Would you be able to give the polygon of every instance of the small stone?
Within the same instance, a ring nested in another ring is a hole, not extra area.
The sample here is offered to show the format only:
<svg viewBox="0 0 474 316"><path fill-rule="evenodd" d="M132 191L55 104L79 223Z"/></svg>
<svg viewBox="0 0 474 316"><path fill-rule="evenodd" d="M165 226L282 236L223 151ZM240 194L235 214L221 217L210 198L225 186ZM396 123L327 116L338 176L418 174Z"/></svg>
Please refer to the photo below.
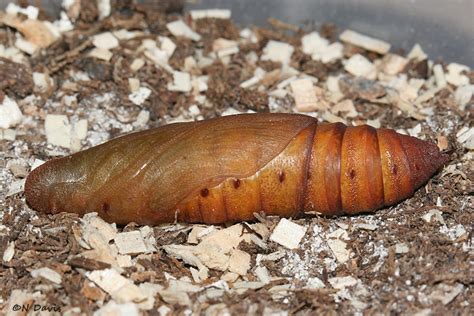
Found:
<svg viewBox="0 0 474 316"><path fill-rule="evenodd" d="M115 48L119 46L119 42L117 38L110 32L103 32L105 33L101 33L94 36L92 42L95 47L100 48L104 50L109 50Z"/></svg>
<svg viewBox="0 0 474 316"><path fill-rule="evenodd" d="M390 49L390 44L386 42L361 34L351 30L346 30L340 35L340 39L343 41L359 47L361 47L369 51L372 51L381 54L386 54Z"/></svg>
<svg viewBox="0 0 474 316"><path fill-rule="evenodd" d="M305 234L307 228L292 222L292 221L282 218L278 224L273 231L272 235L270 236L270 240L275 242L289 249L293 249L297 248L301 240Z"/></svg>
<svg viewBox="0 0 474 316"><path fill-rule="evenodd" d="M372 62L363 56L359 54L354 54L345 64L344 69L348 72L355 76L359 76L364 77L368 79L375 79L376 75L376 69Z"/></svg>
<svg viewBox="0 0 474 316"><path fill-rule="evenodd" d="M290 64L289 63L294 50L293 46L287 43L271 40L267 44L263 50L263 54L261 57L262 61L268 60L276 62L280 62L284 65Z"/></svg>
<svg viewBox="0 0 474 316"><path fill-rule="evenodd" d="M37 278L41 277L50 281L56 284L61 284L61 282L62 278L60 274L50 268L44 267L45 268L41 268L33 270L30 273L33 278Z"/></svg>
<svg viewBox="0 0 474 316"><path fill-rule="evenodd" d="M180 36L188 38L194 41L198 41L202 38L201 37L198 33L194 32L190 27L181 20L178 20L171 22L166 25L171 34L172 34L177 37Z"/></svg>
<svg viewBox="0 0 474 316"><path fill-rule="evenodd" d="M18 106L16 101L12 99L5 95L3 101L0 105L0 128L5 129L16 126L22 121L23 117L22 113Z"/></svg>

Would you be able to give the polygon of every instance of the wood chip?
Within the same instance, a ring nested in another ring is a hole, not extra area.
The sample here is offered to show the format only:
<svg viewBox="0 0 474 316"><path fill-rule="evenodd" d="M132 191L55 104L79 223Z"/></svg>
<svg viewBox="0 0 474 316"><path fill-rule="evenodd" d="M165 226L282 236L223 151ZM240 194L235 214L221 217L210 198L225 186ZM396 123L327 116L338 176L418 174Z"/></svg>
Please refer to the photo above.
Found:
<svg viewBox="0 0 474 316"><path fill-rule="evenodd" d="M168 30L170 31L170 33L177 37L181 36L184 37L188 38L194 41L198 41L202 38L201 37L198 33L194 32L190 27L181 20L178 20L171 22L166 25Z"/></svg>
<svg viewBox="0 0 474 316"><path fill-rule="evenodd" d="M45 123L45 131L47 139L47 142L53 145L60 146L66 148L71 148L71 126L68 119L67 115L59 115L51 114L46 116Z"/></svg>
<svg viewBox="0 0 474 316"><path fill-rule="evenodd" d="M395 244L395 253L398 254L408 253L409 251L409 247L404 243L399 243Z"/></svg>
<svg viewBox="0 0 474 316"><path fill-rule="evenodd" d="M130 69L135 72L142 68L145 64L145 62L144 60L140 58L135 58L130 66Z"/></svg>
<svg viewBox="0 0 474 316"><path fill-rule="evenodd" d="M86 258L79 256L77 256L70 259L69 258L68 264L72 267L79 268L87 270L100 270L107 269L111 267L110 264L92 259Z"/></svg>
<svg viewBox="0 0 474 316"><path fill-rule="evenodd" d="M129 95L128 97L130 101L136 105L140 105L142 104L147 100L151 93L151 91L149 88L145 87L140 87L138 90L130 94Z"/></svg>
<svg viewBox="0 0 474 316"><path fill-rule="evenodd" d="M139 90L140 86L140 80L137 78L129 78L128 81L129 85L129 89L131 93L137 92Z"/></svg>
<svg viewBox="0 0 474 316"><path fill-rule="evenodd" d="M39 47L31 42L28 41L21 38L17 38L15 42L15 46L20 50L30 55L34 55L39 49Z"/></svg>
<svg viewBox="0 0 474 316"><path fill-rule="evenodd" d="M273 231L271 237L270 235L270 240L275 242L289 249L293 249L297 248L301 240L306 232L307 228L299 225L289 220L282 218L278 224Z"/></svg>
<svg viewBox="0 0 474 316"><path fill-rule="evenodd" d="M318 54L322 53L329 45L329 41L325 38L321 37L318 32L312 32L310 33L305 35L301 38L301 42L302 50L304 53L309 55Z"/></svg>
<svg viewBox="0 0 474 316"><path fill-rule="evenodd" d="M120 254L134 254L145 253L147 250L145 243L139 231L129 231L131 232L118 233L114 240Z"/></svg>
<svg viewBox="0 0 474 316"><path fill-rule="evenodd" d="M94 48L89 52L89 56L92 57L102 60L106 61L110 61L113 55L113 53L106 49L100 48Z"/></svg>
<svg viewBox="0 0 474 316"><path fill-rule="evenodd" d="M110 32L104 32L93 36L92 44L96 47L104 50L108 50L113 49L119 46L119 42L117 38Z"/></svg>
<svg viewBox="0 0 474 316"><path fill-rule="evenodd" d="M270 40L267 44L263 50L263 54L260 59L264 61L268 60L276 62L280 62L284 65L290 64L289 63L294 50L294 47L290 44L278 41Z"/></svg>
<svg viewBox="0 0 474 316"><path fill-rule="evenodd" d="M460 111L464 111L467 105L471 100L474 94L474 85L464 85L466 86L461 86L457 88L454 94L455 99L458 104L458 107L462 110Z"/></svg>
<svg viewBox="0 0 474 316"><path fill-rule="evenodd" d="M139 287L135 285L132 281L120 275L116 270L112 269L107 269L103 270L98 270L90 272L86 272L86 277L92 281L109 294L110 294L113 299L120 303L133 302L138 302L143 301L146 297Z"/></svg>
<svg viewBox="0 0 474 316"><path fill-rule="evenodd" d="M372 80L376 78L376 69L374 65L368 59L363 56L359 54L354 54L345 64L344 69L348 72L355 76L359 76L364 77L368 79L372 79Z"/></svg>
<svg viewBox="0 0 474 316"><path fill-rule="evenodd" d="M391 46L389 43L361 34L351 30L346 30L340 35L340 39L343 41L359 47L361 47L369 51L372 51L381 54L385 54L389 51Z"/></svg>
<svg viewBox="0 0 474 316"><path fill-rule="evenodd" d="M470 84L469 83L469 78L465 75L461 73L470 71L470 68L464 65L459 64L455 63L450 63L447 67L448 72L445 76L447 82L457 87Z"/></svg>
<svg viewBox="0 0 474 316"><path fill-rule="evenodd" d="M352 118L358 116L358 112L357 112L353 102L352 100L347 99L338 103L332 107L330 108L331 112L337 115L339 112L345 113L346 116Z"/></svg>
<svg viewBox="0 0 474 316"><path fill-rule="evenodd" d="M438 89L442 89L443 88L447 85L447 80L446 82L444 71L442 65L438 64L437 64L433 67L433 71Z"/></svg>
<svg viewBox="0 0 474 316"><path fill-rule="evenodd" d="M407 58L412 59L416 59L414 60L421 61L427 59L427 55L426 54L423 50L420 44L416 43L408 54L407 57Z"/></svg>
<svg viewBox="0 0 474 316"><path fill-rule="evenodd" d="M11 99L7 96L5 96L2 103L0 105L0 128L7 129L13 127L17 125L22 121L23 117L22 113L17 104L16 100Z"/></svg>
<svg viewBox="0 0 474 316"><path fill-rule="evenodd" d="M347 287L351 287L357 285L357 283L360 281L351 276L346 276L344 277L337 277L329 278L329 280L328 280L332 287L338 289L343 289Z"/></svg>
<svg viewBox="0 0 474 316"><path fill-rule="evenodd" d="M436 221L437 221L442 224L445 225L445 224L444 220L442 216L442 212L436 209L432 209L430 210L421 217L427 222L430 223Z"/></svg>
<svg viewBox="0 0 474 316"><path fill-rule="evenodd" d="M436 286L435 290L431 293L429 297L433 300L441 301L444 305L448 304L456 298L464 289L464 285L459 283L457 283L454 285L450 285L442 283L441 283Z"/></svg>
<svg viewBox="0 0 474 316"><path fill-rule="evenodd" d="M229 261L229 264L228 271L236 273L242 276L245 276L250 268L250 263L251 257L248 253L238 249L234 249L231 254Z"/></svg>
<svg viewBox="0 0 474 316"><path fill-rule="evenodd" d="M339 122L345 124L347 124L347 121L344 119L336 115L335 115L328 111L324 111L322 115L322 119L327 122L330 123L335 123Z"/></svg>
<svg viewBox="0 0 474 316"><path fill-rule="evenodd" d="M173 83L168 83L168 87L167 85L168 90L172 91L187 92L191 91L192 89L191 77L189 73L184 72L174 71L173 74Z"/></svg>
<svg viewBox="0 0 474 316"><path fill-rule="evenodd" d="M347 243L339 239L330 239L326 242L336 258L338 262L343 263L347 262L350 258L350 250L347 249Z"/></svg>
<svg viewBox="0 0 474 316"><path fill-rule="evenodd" d="M392 75L396 75L403 71L406 65L408 64L409 60L399 55L393 54L387 54L384 58L382 62L382 71L387 74Z"/></svg>
<svg viewBox="0 0 474 316"><path fill-rule="evenodd" d="M129 303L119 304L113 300L110 300L109 302L94 312L94 316L113 316L111 315L118 316L137 316L141 315L137 305L133 303Z"/></svg>
<svg viewBox="0 0 474 316"><path fill-rule="evenodd" d="M189 11L190 14L193 20L196 20L205 18L226 19L230 19L231 15L231 11L227 9L207 9L203 10L193 10Z"/></svg>
<svg viewBox="0 0 474 316"><path fill-rule="evenodd" d="M302 79L294 80L290 83L293 94L295 101L295 106L297 111L304 112L310 112L322 109L321 105L318 101L318 99L316 95L316 91L313 85L313 82L309 79L306 78Z"/></svg>
<svg viewBox="0 0 474 316"><path fill-rule="evenodd" d="M62 278L60 274L50 268L44 267L45 268L41 268L33 270L30 273L33 278L40 278L40 277L48 280L56 284L61 284Z"/></svg>
<svg viewBox="0 0 474 316"><path fill-rule="evenodd" d="M4 251L3 256L2 258L3 262L8 263L14 257L15 251L15 245L14 241L9 241L7 247Z"/></svg>

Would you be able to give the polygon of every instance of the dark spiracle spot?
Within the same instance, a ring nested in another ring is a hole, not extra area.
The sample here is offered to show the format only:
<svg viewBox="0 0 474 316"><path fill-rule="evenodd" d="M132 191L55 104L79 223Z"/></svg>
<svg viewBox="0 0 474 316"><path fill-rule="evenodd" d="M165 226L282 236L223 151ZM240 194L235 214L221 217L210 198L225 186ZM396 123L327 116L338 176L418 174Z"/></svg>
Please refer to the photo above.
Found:
<svg viewBox="0 0 474 316"><path fill-rule="evenodd" d="M278 173L280 183L282 183L285 179L285 175L284 171L280 171L279 174Z"/></svg>
<svg viewBox="0 0 474 316"><path fill-rule="evenodd" d="M102 210L105 212L109 212L110 210L110 205L106 202L105 201L102 205Z"/></svg>
<svg viewBox="0 0 474 316"><path fill-rule="evenodd" d="M395 175L397 175L398 171L398 169L397 165L394 164L392 168L392 173Z"/></svg>
<svg viewBox="0 0 474 316"><path fill-rule="evenodd" d="M356 175L356 171L353 169L350 170L350 174L349 174L351 179L354 179Z"/></svg>
<svg viewBox="0 0 474 316"><path fill-rule="evenodd" d="M240 187L240 183L241 184L239 179L235 179L233 182L234 188L237 189Z"/></svg>
<svg viewBox="0 0 474 316"><path fill-rule="evenodd" d="M202 192L200 192L202 197L207 197L209 194L209 190L206 188L205 188L200 191Z"/></svg>

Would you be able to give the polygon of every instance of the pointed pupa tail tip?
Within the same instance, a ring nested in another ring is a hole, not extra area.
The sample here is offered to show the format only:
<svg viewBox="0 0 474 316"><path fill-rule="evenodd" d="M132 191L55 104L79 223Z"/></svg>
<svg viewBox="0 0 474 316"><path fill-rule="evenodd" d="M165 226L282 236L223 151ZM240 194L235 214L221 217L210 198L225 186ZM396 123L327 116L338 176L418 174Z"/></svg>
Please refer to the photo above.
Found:
<svg viewBox="0 0 474 316"><path fill-rule="evenodd" d="M417 188L421 186L448 162L451 160L451 151L440 151L438 147L434 142L424 141L414 137L403 135L399 135L402 144L409 163L410 164L411 176L414 186Z"/></svg>

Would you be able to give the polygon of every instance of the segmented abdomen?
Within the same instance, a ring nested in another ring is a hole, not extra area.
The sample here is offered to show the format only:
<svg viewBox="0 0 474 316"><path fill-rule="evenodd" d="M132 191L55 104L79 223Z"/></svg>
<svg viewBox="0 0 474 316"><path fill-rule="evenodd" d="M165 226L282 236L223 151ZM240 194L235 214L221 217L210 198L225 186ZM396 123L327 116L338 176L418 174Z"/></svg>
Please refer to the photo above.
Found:
<svg viewBox="0 0 474 316"><path fill-rule="evenodd" d="M437 153L436 145L403 135L388 129L378 129L368 126L347 127L341 123L319 125L315 123L300 132L281 153L255 174L245 178L229 178L213 188L203 187L198 194L188 198L177 206L175 210L178 220L190 222L221 223L227 221L250 220L254 218L253 213L261 211L269 215L294 216L301 212L313 211L328 215L349 214L373 211L382 207L392 205L412 195L415 189L427 180L439 166L439 162L427 163L422 156L430 152Z"/></svg>

